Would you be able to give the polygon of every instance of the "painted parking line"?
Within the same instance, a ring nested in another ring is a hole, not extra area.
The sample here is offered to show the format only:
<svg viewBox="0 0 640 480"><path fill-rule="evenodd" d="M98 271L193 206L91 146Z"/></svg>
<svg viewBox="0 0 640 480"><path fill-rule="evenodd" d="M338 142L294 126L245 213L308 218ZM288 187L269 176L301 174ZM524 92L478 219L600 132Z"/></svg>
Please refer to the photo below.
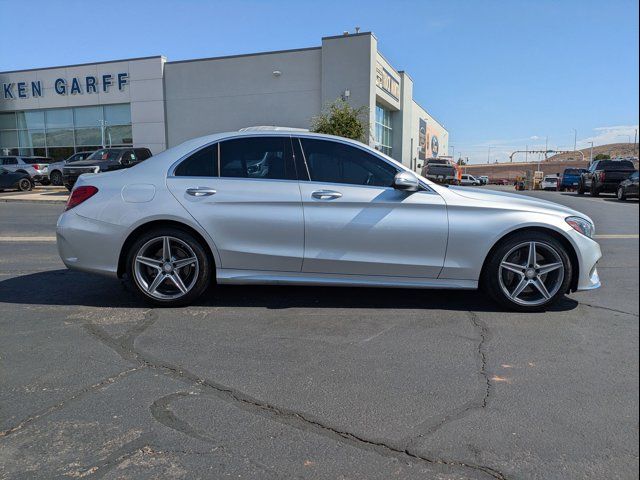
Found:
<svg viewBox="0 0 640 480"><path fill-rule="evenodd" d="M0 237L0 242L10 242L14 243L31 242L56 242L56 236L37 236L19 237L7 236L5 237Z"/></svg>
<svg viewBox="0 0 640 480"><path fill-rule="evenodd" d="M594 235L595 240L596 239L638 239L640 235L636 234L605 234L601 235Z"/></svg>

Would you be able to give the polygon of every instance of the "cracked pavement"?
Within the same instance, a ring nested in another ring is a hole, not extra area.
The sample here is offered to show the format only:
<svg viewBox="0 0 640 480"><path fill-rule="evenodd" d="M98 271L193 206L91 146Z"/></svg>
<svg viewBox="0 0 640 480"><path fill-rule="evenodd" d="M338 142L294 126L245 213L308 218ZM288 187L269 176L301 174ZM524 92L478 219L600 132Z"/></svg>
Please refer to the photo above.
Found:
<svg viewBox="0 0 640 480"><path fill-rule="evenodd" d="M0 478L290 478L399 479L638 478L638 239L601 240L605 256L600 267L603 289L571 295L550 313L528 315L503 312L478 293L346 288L220 287L195 306L179 309L149 309L113 280L64 270L53 243L0 244ZM584 201L570 194L534 193L581 210L595 219L599 233L638 234L638 203L619 204L606 198ZM50 235L61 206L17 204L0 205L1 236Z"/></svg>

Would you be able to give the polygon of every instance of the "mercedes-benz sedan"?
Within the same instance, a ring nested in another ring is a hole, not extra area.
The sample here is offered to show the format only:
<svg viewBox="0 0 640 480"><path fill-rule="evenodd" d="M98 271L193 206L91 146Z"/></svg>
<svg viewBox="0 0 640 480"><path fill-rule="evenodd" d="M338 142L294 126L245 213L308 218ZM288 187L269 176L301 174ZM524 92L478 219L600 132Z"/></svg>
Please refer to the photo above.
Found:
<svg viewBox="0 0 640 480"><path fill-rule="evenodd" d="M464 289L483 289L498 302L512 310L541 311L569 292L596 288L600 285L596 264L601 256L600 246L593 240L594 225L587 216L559 205L515 194L436 185L367 145L341 138L297 131L265 130L218 134L187 141L127 170L81 175L57 224L58 250L67 267L124 278L144 298L156 304L170 306L190 304L212 284L284 284Z"/></svg>

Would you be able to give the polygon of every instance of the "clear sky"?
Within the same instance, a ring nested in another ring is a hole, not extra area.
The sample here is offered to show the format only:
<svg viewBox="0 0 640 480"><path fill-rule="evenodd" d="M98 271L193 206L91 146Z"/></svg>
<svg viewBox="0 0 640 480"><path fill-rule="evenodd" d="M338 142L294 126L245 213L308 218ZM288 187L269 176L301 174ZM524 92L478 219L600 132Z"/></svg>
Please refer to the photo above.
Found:
<svg viewBox="0 0 640 480"><path fill-rule="evenodd" d="M594 139L596 144L632 141L638 124L639 41L637 0L567 1L532 0L528 1L404 1L400 0L334 1L141 1L137 0L59 1L0 0L2 39L0 43L0 71L80 63L161 54L172 60L317 46L322 36L335 35L358 26L364 31L373 31L379 40L379 48L397 69L406 70L414 80L414 98L448 128L455 155L469 156L473 162L485 162L491 145L491 160L504 159L513 149L544 147L547 135L549 147L572 148L576 128L579 147Z"/></svg>

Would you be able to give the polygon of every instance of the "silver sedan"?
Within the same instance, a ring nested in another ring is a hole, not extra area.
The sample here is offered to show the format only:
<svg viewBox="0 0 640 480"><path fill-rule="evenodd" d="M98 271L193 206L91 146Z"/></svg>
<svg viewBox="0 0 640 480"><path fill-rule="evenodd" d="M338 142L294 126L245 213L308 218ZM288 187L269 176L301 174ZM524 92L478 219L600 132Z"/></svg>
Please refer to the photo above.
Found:
<svg viewBox="0 0 640 480"><path fill-rule="evenodd" d="M265 130L218 134L190 140L129 169L81 176L56 227L59 255L69 268L125 278L142 297L155 304L170 306L190 304L212 284L285 284L460 289L484 289L493 299L511 310L541 311L571 291L597 288L600 284L596 266L602 252L593 238L594 225L586 215L562 206L517 195L485 190L440 186L418 176L401 164L363 144L341 138L297 131Z"/></svg>

